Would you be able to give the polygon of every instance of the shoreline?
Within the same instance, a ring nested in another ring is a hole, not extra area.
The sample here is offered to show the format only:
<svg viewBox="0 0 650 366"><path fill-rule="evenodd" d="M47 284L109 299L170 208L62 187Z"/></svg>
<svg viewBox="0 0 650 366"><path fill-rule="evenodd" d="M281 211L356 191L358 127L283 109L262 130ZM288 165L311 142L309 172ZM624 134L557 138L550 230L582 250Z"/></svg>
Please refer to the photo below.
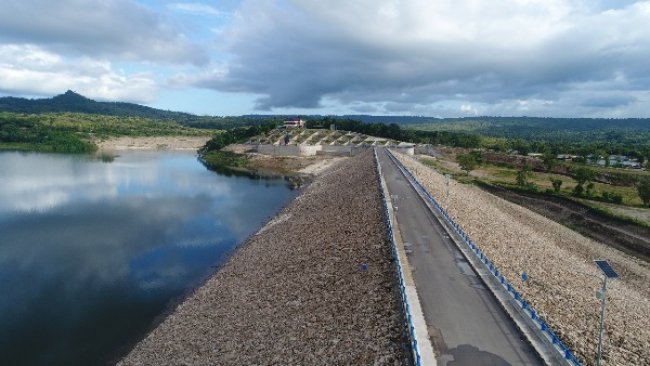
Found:
<svg viewBox="0 0 650 366"><path fill-rule="evenodd" d="M94 140L93 142L98 148L98 152L107 152L125 150L168 150L195 151L203 146L212 136L121 136L119 137L112 137L105 140Z"/></svg>
<svg viewBox="0 0 650 366"><path fill-rule="evenodd" d="M179 295L169 300L160 314L153 319L147 329L141 336L147 337L150 334L164 322L170 316L176 311L178 307L195 295L197 291L204 287L211 278L218 274L237 252L245 248L254 237L262 233L269 227L274 225L276 220L282 217L284 211L303 193L301 192L280 208L274 213L253 232L232 248L224 253L222 257L214 261L194 283ZM145 339L140 338L122 346L114 351L107 365L117 365L134 350L135 347ZM299 188L304 190L312 182L310 182Z"/></svg>
<svg viewBox="0 0 650 366"><path fill-rule="evenodd" d="M395 268L392 262L381 206L373 163L367 160L373 156L369 156L341 161L327 169L298 196L234 251L223 266L219 269L123 358L117 365L160 364L249 364L270 363L309 364L406 364L405 333L397 288Z"/></svg>

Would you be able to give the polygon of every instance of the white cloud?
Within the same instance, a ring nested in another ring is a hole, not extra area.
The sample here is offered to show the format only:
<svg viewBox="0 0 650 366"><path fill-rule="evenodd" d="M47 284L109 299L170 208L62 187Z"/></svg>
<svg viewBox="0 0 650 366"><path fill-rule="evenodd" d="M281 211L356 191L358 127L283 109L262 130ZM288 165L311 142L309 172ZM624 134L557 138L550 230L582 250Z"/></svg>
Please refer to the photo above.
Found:
<svg viewBox="0 0 650 366"><path fill-rule="evenodd" d="M152 61L158 63L189 63L200 65L208 61L206 53L201 47L188 40L172 21L151 9L132 0L3 0L0 12L0 43L24 43L35 44L56 52L74 53L94 57L109 57L132 61Z"/></svg>
<svg viewBox="0 0 650 366"><path fill-rule="evenodd" d="M47 51L40 47L33 45L11 45L0 45L0 91L9 94L46 95L54 95L69 89L74 90L88 97L103 100L118 100L144 103L152 101L156 96L158 87L152 75L143 73L135 74L126 74L113 69L110 62L96 60L84 57L78 58L69 58Z"/></svg>
<svg viewBox="0 0 650 366"><path fill-rule="evenodd" d="M383 105L393 110L440 110L442 100L457 105L466 104L481 112L522 113L521 100L538 101L525 106L530 113L569 115L579 111L588 114L604 115L622 108L636 114L635 103L650 86L646 63L650 55L650 1L616 3L607 1L521 0L482 1L478 0L414 0L405 2L390 0L335 0L324 2L253 0L245 2L235 14L233 25L221 34L228 54L227 63L214 67L215 73L207 72L175 80L193 85L229 92L244 92L262 95L258 102L259 109L320 107L329 100L358 109L361 105ZM616 105L610 111L594 105L593 93L614 94L619 102L596 99L599 105ZM588 87L597 85L596 92Z"/></svg>
<svg viewBox="0 0 650 366"><path fill-rule="evenodd" d="M181 12L198 15L215 17L223 14L216 8L202 3L173 3L166 6L170 9Z"/></svg>
<svg viewBox="0 0 650 366"><path fill-rule="evenodd" d="M460 108L460 111L464 114L479 115L478 110L470 105L466 104L462 104Z"/></svg>

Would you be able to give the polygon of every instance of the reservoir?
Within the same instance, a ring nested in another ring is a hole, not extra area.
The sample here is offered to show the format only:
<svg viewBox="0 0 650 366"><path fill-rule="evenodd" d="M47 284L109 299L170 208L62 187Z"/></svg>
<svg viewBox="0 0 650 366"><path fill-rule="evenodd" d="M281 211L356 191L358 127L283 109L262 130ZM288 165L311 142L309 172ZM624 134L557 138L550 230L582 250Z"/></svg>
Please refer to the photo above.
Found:
<svg viewBox="0 0 650 366"><path fill-rule="evenodd" d="M296 195L284 180L221 174L207 170L191 152L125 152L112 159L100 160L85 156L8 152L0 152L0 365L99 365L113 362L146 334L169 308L203 280L243 241Z"/></svg>

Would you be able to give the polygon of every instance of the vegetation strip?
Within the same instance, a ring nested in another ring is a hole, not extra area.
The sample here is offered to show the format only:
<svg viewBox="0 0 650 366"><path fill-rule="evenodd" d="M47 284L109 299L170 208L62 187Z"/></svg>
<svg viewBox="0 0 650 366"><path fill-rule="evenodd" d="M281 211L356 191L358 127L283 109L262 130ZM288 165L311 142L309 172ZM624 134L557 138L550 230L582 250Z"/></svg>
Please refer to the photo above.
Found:
<svg viewBox="0 0 650 366"><path fill-rule="evenodd" d="M223 267L121 361L119 365L238 364L307 364L311 365L358 364L393 365L408 364L408 343L405 332L390 245L388 241L372 153L368 153L342 161L325 172L280 214L284 217L251 238Z"/></svg>

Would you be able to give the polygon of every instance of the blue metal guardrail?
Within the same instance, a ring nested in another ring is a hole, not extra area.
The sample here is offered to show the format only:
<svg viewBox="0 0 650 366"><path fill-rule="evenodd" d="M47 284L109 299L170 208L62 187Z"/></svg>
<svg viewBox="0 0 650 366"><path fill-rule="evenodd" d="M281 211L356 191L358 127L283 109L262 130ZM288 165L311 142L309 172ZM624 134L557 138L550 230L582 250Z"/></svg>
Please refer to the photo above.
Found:
<svg viewBox="0 0 650 366"><path fill-rule="evenodd" d="M388 226L389 233L391 240L392 255L396 263L403 309L406 317L414 360L416 366L422 366L421 353L415 334L415 328L413 323L404 281L402 274L402 266L400 258L397 252L396 238L394 233L392 220L389 214L387 202L383 190L384 182L376 149L374 149L375 160L376 162L380 187L380 191L383 205Z"/></svg>
<svg viewBox="0 0 650 366"><path fill-rule="evenodd" d="M523 310L549 339L565 359L576 366L581 366L580 362L568 346L566 346L546 323L531 306L500 272L481 250L477 244L466 234L460 225L455 222L442 206L438 204L425 187L418 181L416 177L397 160L391 152L387 149L390 158L396 163L398 167L410 177L426 196L433 205L442 215L453 230L462 238L464 242L481 261L490 272L507 291Z"/></svg>

